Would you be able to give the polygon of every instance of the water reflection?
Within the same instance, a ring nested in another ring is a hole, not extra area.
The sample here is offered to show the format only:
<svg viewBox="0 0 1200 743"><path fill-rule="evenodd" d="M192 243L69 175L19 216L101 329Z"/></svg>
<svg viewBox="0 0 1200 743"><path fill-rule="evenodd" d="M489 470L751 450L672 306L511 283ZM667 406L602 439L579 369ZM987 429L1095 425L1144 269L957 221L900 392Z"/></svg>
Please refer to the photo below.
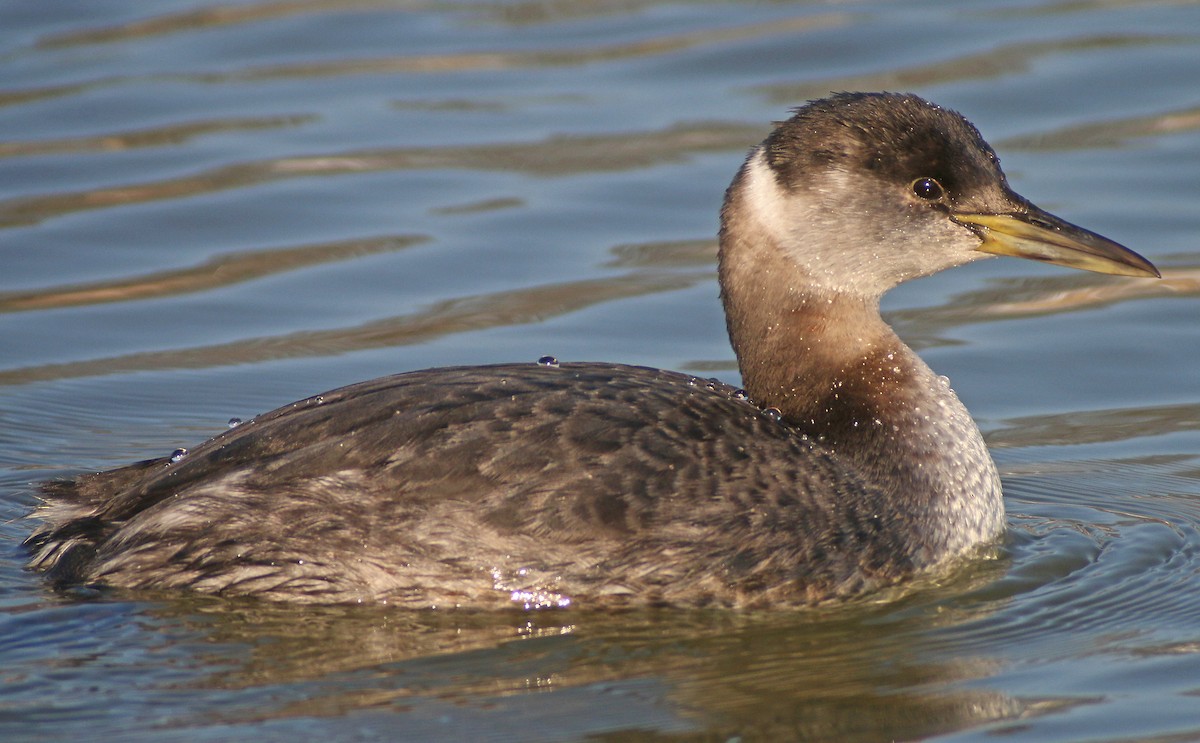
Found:
<svg viewBox="0 0 1200 743"><path fill-rule="evenodd" d="M352 240L300 247L230 253L216 256L195 267L158 272L87 284L47 288L29 292L0 293L0 312L43 310L65 307L154 299L217 289L302 268L349 260L364 256L397 251L425 242L430 238L419 236L396 236L372 239Z"/></svg>
<svg viewBox="0 0 1200 743"><path fill-rule="evenodd" d="M315 121L316 117L308 115L251 117L197 121L91 136L57 139L40 138L23 141L0 142L0 158L37 156L61 153L100 153L142 148L179 146L204 135L226 132L240 132L296 126Z"/></svg>
<svg viewBox="0 0 1200 743"><path fill-rule="evenodd" d="M953 296L939 306L897 310L885 313L885 317L910 346L918 350L944 344L943 339L951 329L967 325L1092 310L1123 302L1168 298L1200 297L1200 268L1189 266L1173 266L1163 270L1163 279L1151 282L1076 273L1056 273L1044 276L1001 279L979 288Z"/></svg>
<svg viewBox="0 0 1200 743"><path fill-rule="evenodd" d="M392 347L424 342L450 334L529 323L572 312L603 302L688 288L702 281L715 280L710 271L686 273L651 271L608 278L550 284L438 302L422 311L347 328L295 332L271 337L249 338L223 344L172 350L142 352L107 358L44 365L0 371L0 386L152 369L207 368L291 358L317 357L367 349Z"/></svg>
<svg viewBox="0 0 1200 743"><path fill-rule="evenodd" d="M736 124L698 123L682 124L658 131L580 136L554 136L537 143L497 143L485 145L390 149L290 157L225 165L190 176L112 186L76 192L61 191L51 195L0 200L0 228L37 224L44 220L92 210L172 199L182 199L293 178L404 170L463 169L525 173L542 176L558 176L646 168L703 152L744 150L763 134L764 128Z"/></svg>
<svg viewBox="0 0 1200 743"><path fill-rule="evenodd" d="M1200 431L1200 402L1173 405L1063 412L1011 418L1004 421L1005 428L990 433L986 438L990 448L1015 448L1043 446L1077 445L1130 440L1143 437L1162 436L1180 432Z"/></svg>
<svg viewBox="0 0 1200 743"><path fill-rule="evenodd" d="M252 689L252 695L221 714L225 725L301 716L354 715L356 711L385 709L401 716L396 729L406 729L405 714L419 719L433 703L458 723L503 719L532 705L543 719L557 705L586 703L586 723L595 731L645 726L658 730L737 734L765 740L869 739L873 736L922 737L984 720L1007 719L1029 711L1029 703L992 692L951 689L951 683L994 673L998 661L985 656L949 658L924 641L930 618L941 613L939 602L997 577L1001 564L986 562L951 585L886 606L872 602L820 612L767 615L654 611L596 614L585 612L396 612L381 608L302 608L193 598L162 604L152 614L192 629L213 645L208 664L220 669L200 682L201 689ZM979 618L960 600L954 624Z"/></svg>
<svg viewBox="0 0 1200 743"><path fill-rule="evenodd" d="M784 105L825 95L831 90L904 90L925 88L959 82L978 82L1026 73L1035 61L1048 56L1116 48L1191 43L1191 37L1178 36L1172 37L1139 34L1105 35L1058 38L1046 41L1008 43L984 52L975 52L915 66L889 66L876 72L859 75L756 86L755 90L770 100Z"/></svg>
<svg viewBox="0 0 1200 743"><path fill-rule="evenodd" d="M1192 132L1200 130L1200 106L1149 115L1088 123L1025 136L1007 138L998 143L998 147L1033 151L1064 151L1122 147L1130 145L1130 140Z"/></svg>
<svg viewBox="0 0 1200 743"><path fill-rule="evenodd" d="M852 15L830 13L683 33L663 32L638 41L620 43L587 45L576 43L554 49L527 51L508 49L447 54L406 54L387 57L339 59L317 62L309 61L242 69L226 73L192 73L181 77L204 83L237 82L260 80L396 73L415 74L534 68L542 69L677 53L694 48L737 41L751 41L781 34L794 34L843 25L851 21ZM215 18L210 11L137 22L131 26L79 32L47 39L40 45L47 48L104 42L119 38L189 31ZM268 8L251 6L238 16L225 13L221 25L226 25L236 18L238 23L256 22L273 14ZM274 4L274 10L286 10Z"/></svg>

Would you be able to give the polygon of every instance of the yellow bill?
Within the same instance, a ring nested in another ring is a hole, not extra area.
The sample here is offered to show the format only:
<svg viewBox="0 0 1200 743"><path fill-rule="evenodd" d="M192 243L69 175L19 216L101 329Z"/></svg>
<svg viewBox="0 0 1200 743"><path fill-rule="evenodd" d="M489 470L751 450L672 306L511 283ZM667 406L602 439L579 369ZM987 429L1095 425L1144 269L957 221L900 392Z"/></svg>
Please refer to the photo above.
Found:
<svg viewBox="0 0 1200 743"><path fill-rule="evenodd" d="M978 250L988 253L1030 259L1099 273L1143 277L1161 277L1160 273L1153 264L1137 253L1113 241L1033 207L1029 213L997 214L951 214L954 220L974 229L983 241Z"/></svg>

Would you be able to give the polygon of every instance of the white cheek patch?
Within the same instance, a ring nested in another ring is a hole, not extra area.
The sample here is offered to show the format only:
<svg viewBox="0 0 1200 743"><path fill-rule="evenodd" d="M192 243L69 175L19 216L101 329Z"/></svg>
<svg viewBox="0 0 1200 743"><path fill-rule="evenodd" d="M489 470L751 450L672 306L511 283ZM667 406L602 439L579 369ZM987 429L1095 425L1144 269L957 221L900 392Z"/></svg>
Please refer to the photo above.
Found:
<svg viewBox="0 0 1200 743"><path fill-rule="evenodd" d="M848 227L838 223L832 218L840 213L822 208L823 193L850 193L844 172L832 169L821 173L821 185L793 195L779 184L760 146L748 159L741 185L744 207L753 223L792 260L806 277L805 283L846 290L861 272L858 264L865 258L847 244L855 236L846 234Z"/></svg>
<svg viewBox="0 0 1200 743"><path fill-rule="evenodd" d="M774 173L767 162L763 149L759 146L747 160L742 187L745 207L750 215L753 222L760 226L766 233L780 245L785 245L791 241L794 226L789 214L790 208L788 193L779 185Z"/></svg>
<svg viewBox="0 0 1200 743"><path fill-rule="evenodd" d="M827 167L812 175L812 180L792 192L780 185L760 146L749 156L741 181L741 207L760 234L776 246L792 262L803 279L794 279L810 287L877 298L898 283L987 256L975 250L979 238L947 219L906 221L900 213L893 219L880 209L898 208L887 199L887 186L838 167Z"/></svg>

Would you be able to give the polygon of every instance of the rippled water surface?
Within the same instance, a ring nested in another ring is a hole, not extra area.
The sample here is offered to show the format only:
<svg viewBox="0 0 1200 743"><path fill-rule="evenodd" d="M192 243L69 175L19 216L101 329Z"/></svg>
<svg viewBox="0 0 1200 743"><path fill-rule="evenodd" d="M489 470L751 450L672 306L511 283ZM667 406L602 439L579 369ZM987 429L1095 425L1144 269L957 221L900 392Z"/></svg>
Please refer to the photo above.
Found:
<svg viewBox="0 0 1200 743"><path fill-rule="evenodd" d="M240 2L104 0L0 5L0 739L9 740L814 740L1200 740L1200 6L1188 2L762 3L559 0L502 3L383 0ZM748 147L804 99L843 90L910 90L965 112L999 151L1015 188L1042 206L1140 250L1164 270L1161 282L1088 275L1011 260L987 261L900 288L884 304L894 325L957 390L984 429L1005 480L1011 532L994 554L944 579L838 608L786 613L407 613L377 608L295 608L183 596L56 594L21 567L36 481L166 453L219 432L230 417L247 417L314 392L382 374L437 365L560 358L629 361L737 381L717 298L714 237L720 196Z"/></svg>

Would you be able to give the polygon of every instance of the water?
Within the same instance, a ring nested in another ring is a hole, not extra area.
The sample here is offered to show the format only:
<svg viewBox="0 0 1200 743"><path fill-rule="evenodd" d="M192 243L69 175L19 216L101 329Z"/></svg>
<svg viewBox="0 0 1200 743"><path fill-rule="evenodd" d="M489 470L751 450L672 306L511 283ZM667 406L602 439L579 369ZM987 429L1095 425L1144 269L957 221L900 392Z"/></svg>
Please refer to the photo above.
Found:
<svg viewBox="0 0 1200 743"><path fill-rule="evenodd" d="M1200 6L1181 2L806 3L390 2L108 2L11 3L0 8L0 702L0 740L728 740L1186 740L1200 738L1200 323L1200 87ZM367 607L310 609L182 596L56 594L21 568L35 481L189 448L240 419L339 385L401 370L456 363L599 359L648 364L738 383L717 300L714 239L719 198L747 148L803 99L839 89L910 90L965 112L997 148L1015 189L1047 208L1142 251L1164 270L1158 283L1088 275L1012 260L987 261L900 288L885 302L891 322L953 386L983 427L1004 478L1011 530L995 554L947 578L835 608L791 613L654 612L405 613Z"/></svg>

